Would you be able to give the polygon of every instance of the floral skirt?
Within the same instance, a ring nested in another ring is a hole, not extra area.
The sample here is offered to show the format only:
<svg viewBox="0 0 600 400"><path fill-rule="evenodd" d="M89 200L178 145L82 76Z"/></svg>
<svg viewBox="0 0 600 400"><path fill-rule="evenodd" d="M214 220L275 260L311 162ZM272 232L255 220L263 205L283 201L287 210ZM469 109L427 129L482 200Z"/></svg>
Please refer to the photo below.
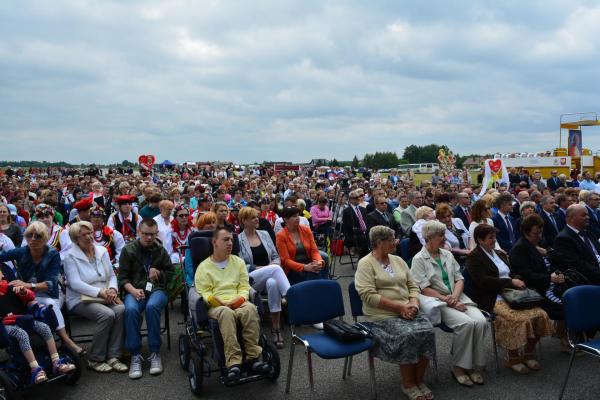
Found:
<svg viewBox="0 0 600 400"><path fill-rule="evenodd" d="M538 307L529 309L519 310L511 309L509 305L503 300L496 301L493 311L496 315L494 326L496 333L496 343L507 350L517 350L524 346L528 339L532 339L536 337L551 336L553 333L553 327L548 316L544 310Z"/></svg>
<svg viewBox="0 0 600 400"><path fill-rule="evenodd" d="M435 358L435 337L432 325L423 314L419 313L413 320L406 320L399 317L365 323L371 330L375 339L374 356L382 360L391 363L406 364L415 364L424 356L429 359Z"/></svg>

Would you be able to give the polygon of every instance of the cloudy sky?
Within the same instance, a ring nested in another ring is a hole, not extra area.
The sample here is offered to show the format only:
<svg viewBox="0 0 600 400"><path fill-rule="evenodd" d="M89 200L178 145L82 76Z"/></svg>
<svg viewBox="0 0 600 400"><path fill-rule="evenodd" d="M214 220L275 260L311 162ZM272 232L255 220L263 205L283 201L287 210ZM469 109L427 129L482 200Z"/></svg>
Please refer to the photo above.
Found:
<svg viewBox="0 0 600 400"><path fill-rule="evenodd" d="M111 162L136 159L141 154L155 154L158 160L228 160L247 162L267 160L306 161L313 158L346 159L377 151L396 151L400 156L407 145L445 144L460 154L502 151L543 151L557 146L560 114L581 111L600 111L600 5L594 1L336 1L213 1L2 0L0 8L0 160L28 159L79 162ZM600 150L600 127L584 129L584 146Z"/></svg>

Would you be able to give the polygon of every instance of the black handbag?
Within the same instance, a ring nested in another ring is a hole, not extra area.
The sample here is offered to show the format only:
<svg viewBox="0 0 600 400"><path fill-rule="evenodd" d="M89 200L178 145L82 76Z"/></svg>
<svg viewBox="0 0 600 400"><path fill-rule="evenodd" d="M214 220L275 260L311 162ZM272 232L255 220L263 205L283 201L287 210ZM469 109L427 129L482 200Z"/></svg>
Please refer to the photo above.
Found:
<svg viewBox="0 0 600 400"><path fill-rule="evenodd" d="M541 304L545 300L537 291L528 288L520 290L516 289L504 288L501 294L506 303L510 306L510 308L519 310L533 308Z"/></svg>
<svg viewBox="0 0 600 400"><path fill-rule="evenodd" d="M555 296L561 298L564 293L567 290L573 287L589 284L589 280L582 274L574 268L569 268L563 272L559 271L556 271L557 274L564 274L565 282L561 284L555 284L553 292Z"/></svg>
<svg viewBox="0 0 600 400"><path fill-rule="evenodd" d="M338 319L335 319L324 322L323 327L325 333L329 336L341 342L345 343L349 343L363 340L369 335L364 331L358 327L350 324L344 321Z"/></svg>

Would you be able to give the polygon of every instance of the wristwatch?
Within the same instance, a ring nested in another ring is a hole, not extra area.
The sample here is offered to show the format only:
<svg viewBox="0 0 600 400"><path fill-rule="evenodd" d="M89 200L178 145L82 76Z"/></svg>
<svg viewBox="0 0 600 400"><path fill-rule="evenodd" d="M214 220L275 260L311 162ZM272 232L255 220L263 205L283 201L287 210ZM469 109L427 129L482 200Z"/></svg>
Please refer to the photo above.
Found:
<svg viewBox="0 0 600 400"><path fill-rule="evenodd" d="M31 290L35 290L36 288L36 283L31 283Z"/></svg>

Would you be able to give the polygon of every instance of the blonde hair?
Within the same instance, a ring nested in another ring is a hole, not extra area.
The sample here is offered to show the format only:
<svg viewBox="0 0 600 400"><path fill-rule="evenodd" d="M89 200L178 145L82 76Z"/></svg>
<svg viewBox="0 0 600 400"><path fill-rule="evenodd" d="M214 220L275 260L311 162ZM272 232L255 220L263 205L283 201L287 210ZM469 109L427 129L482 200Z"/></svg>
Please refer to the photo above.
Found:
<svg viewBox="0 0 600 400"><path fill-rule="evenodd" d="M159 209L161 209L161 210L166 207L170 206L172 208L174 207L174 203L172 201L168 200L161 200L158 205L159 205Z"/></svg>
<svg viewBox="0 0 600 400"><path fill-rule="evenodd" d="M50 232L47 226L43 223L39 221L33 221L26 229L24 232L24 236L28 236L33 234L37 234L41 236L43 241L47 242L50 236Z"/></svg>
<svg viewBox="0 0 600 400"><path fill-rule="evenodd" d="M238 220L241 221L246 221L254 218L258 216L259 214L257 210L251 207L244 207L239 211L238 216Z"/></svg>
<svg viewBox="0 0 600 400"><path fill-rule="evenodd" d="M86 221L80 221L70 225L68 232L70 238L72 242L77 243L77 241L81 232L81 229L84 228L88 229L90 232L94 232L94 230L93 226L90 222Z"/></svg>
<svg viewBox="0 0 600 400"><path fill-rule="evenodd" d="M416 220L423 219L427 214L435 212L434 211L431 207L425 206L421 206L416 210L415 215Z"/></svg>

